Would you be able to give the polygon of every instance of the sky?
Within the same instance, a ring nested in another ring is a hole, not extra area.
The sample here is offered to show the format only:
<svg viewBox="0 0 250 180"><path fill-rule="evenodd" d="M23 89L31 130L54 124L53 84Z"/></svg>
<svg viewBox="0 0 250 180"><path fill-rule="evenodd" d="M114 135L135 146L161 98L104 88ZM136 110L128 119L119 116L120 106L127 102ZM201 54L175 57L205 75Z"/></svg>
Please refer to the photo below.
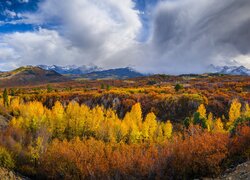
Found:
<svg viewBox="0 0 250 180"><path fill-rule="evenodd" d="M94 64L104 68L111 68L131 66L141 72L177 74L184 73L205 73L210 65L243 65L250 68L250 0L244 0L129 0L5 0L0 0L0 71L13 69L25 65L38 65L42 64L51 65L83 65Z"/></svg>

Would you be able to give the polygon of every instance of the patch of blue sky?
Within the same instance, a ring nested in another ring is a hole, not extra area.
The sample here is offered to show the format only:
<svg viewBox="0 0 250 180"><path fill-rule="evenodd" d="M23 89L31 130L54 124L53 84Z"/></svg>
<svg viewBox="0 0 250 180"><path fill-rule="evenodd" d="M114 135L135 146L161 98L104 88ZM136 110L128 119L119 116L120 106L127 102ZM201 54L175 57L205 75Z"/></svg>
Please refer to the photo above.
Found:
<svg viewBox="0 0 250 180"><path fill-rule="evenodd" d="M151 13L153 9L159 1L160 0L134 0L134 1L136 4L135 9L139 10L140 12L140 17L142 24L142 28L139 34L138 35L137 40L140 42L144 42L148 40L150 34L151 28Z"/></svg>
<svg viewBox="0 0 250 180"><path fill-rule="evenodd" d="M26 24L18 23L17 21L21 19L20 14L27 12L35 12L37 9L37 4L42 0L29 0L28 2L19 0L1 0L0 3L0 33L22 32L27 31L32 31L34 28L32 24Z"/></svg>
<svg viewBox="0 0 250 180"><path fill-rule="evenodd" d="M33 25L29 24L9 24L7 23L1 26L0 27L0 33L3 34L18 32L22 32L33 31L35 29Z"/></svg>

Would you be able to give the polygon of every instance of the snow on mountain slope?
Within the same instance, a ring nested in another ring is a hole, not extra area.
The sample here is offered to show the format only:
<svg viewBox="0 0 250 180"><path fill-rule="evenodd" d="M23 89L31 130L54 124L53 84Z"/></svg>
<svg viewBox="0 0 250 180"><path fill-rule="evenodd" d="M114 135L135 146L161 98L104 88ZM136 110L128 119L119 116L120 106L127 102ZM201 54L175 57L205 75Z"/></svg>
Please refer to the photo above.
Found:
<svg viewBox="0 0 250 180"><path fill-rule="evenodd" d="M231 75L241 75L250 76L250 69L247 68L243 66L217 66L211 65L208 67L208 71L212 73L228 74Z"/></svg>
<svg viewBox="0 0 250 180"><path fill-rule="evenodd" d="M39 67L46 70L53 70L57 72L58 73L62 74L66 74L79 75L86 74L91 72L98 71L102 70L103 69L95 65L84 65L79 67L75 65L62 66L52 65L51 66L45 65L38 65L38 67Z"/></svg>

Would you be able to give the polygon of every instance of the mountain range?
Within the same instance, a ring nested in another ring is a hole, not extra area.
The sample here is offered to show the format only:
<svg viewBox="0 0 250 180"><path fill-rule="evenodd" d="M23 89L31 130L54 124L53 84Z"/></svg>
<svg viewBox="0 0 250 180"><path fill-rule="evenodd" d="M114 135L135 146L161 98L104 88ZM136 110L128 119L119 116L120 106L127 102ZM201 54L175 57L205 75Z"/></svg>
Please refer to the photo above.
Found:
<svg viewBox="0 0 250 180"><path fill-rule="evenodd" d="M34 85L50 83L57 82L65 82L70 80L79 79L87 79L91 80L106 79L125 79L146 76L148 76L139 72L138 72L132 68L127 67L123 68L109 69L105 70L102 68L95 66L79 66L81 67L73 66L58 66L54 65L52 66L41 65L37 66L27 66L21 67L12 71L4 72L0 72L0 87L10 87L19 86ZM208 73L235 75L250 76L250 70L243 66L218 66L210 65L208 68Z"/></svg>
<svg viewBox="0 0 250 180"><path fill-rule="evenodd" d="M243 66L220 66L210 65L208 68L208 72L211 73L225 74L230 75L237 75L250 76L250 69L247 68Z"/></svg>
<svg viewBox="0 0 250 180"><path fill-rule="evenodd" d="M103 69L95 65L91 65L92 64L88 65L84 65L80 66L72 65L63 66L53 65L50 66L46 65L39 65L37 66L45 70L51 70L55 71L60 74L63 74L68 75L66 74L75 75L80 75L103 70Z"/></svg>
<svg viewBox="0 0 250 180"><path fill-rule="evenodd" d="M139 72L130 67L119 68L111 69L106 69L99 67L95 65L87 65L79 66L73 65L63 66L51 65L53 66L43 65L36 66L45 70L52 70L60 74L65 75L74 79L76 78L93 79L91 80L100 79L122 79L138 77L144 76L145 75Z"/></svg>
<svg viewBox="0 0 250 180"><path fill-rule="evenodd" d="M39 67L46 70L52 70L60 74L65 75L81 76L84 78L93 79L112 78L123 79L127 78L140 77L145 75L139 72L138 72L132 68L129 67L112 69L105 69L92 64L91 65L75 66L77 65L60 66L54 65L50 66L46 65L41 65L37 66ZM220 66L210 65L207 69L207 73L216 73L220 74L237 75L245 75L250 76L250 69L247 68L243 66Z"/></svg>
<svg viewBox="0 0 250 180"><path fill-rule="evenodd" d="M125 79L139 77L145 76L145 75L136 71L132 68L127 67L125 68L120 68L104 70L91 72L83 75L81 77L83 78L95 80L96 79Z"/></svg>

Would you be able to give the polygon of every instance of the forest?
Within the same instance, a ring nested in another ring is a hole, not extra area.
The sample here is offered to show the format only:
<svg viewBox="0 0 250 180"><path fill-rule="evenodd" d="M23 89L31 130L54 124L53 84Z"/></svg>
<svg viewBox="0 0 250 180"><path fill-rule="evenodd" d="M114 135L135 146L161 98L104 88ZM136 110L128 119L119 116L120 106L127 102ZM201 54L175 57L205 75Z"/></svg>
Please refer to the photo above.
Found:
<svg viewBox="0 0 250 180"><path fill-rule="evenodd" d="M217 177L228 168L249 160L250 156L250 82L248 77L235 76L183 77L171 77L160 75L152 77L140 78L136 80L106 81L82 81L71 83L54 83L31 87L17 87L3 88L0 100L0 114L6 122L0 124L0 166L17 172L32 179L187 179L207 177Z"/></svg>

